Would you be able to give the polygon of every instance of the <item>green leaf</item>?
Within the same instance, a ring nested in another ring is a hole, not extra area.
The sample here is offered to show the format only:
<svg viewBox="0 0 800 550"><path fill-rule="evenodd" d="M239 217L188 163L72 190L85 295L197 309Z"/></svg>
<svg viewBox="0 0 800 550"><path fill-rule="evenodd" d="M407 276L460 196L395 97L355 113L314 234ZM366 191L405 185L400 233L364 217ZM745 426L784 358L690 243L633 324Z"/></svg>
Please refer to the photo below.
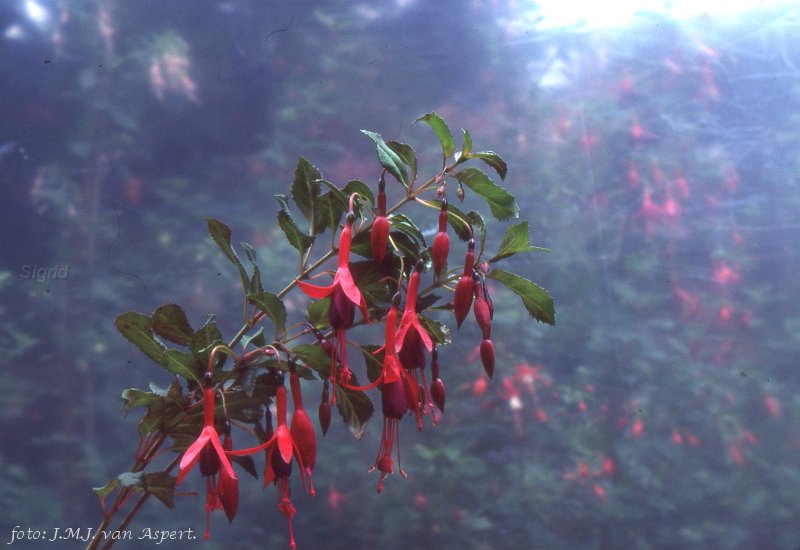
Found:
<svg viewBox="0 0 800 550"><path fill-rule="evenodd" d="M316 329L322 329L329 326L329 319L330 297L327 297L320 300L309 302L307 310L308 310L308 320Z"/></svg>
<svg viewBox="0 0 800 550"><path fill-rule="evenodd" d="M386 143L379 134L362 129L361 131L367 136L376 144L379 163L391 174L406 187L409 187L409 180L405 165L400 156L390 147Z"/></svg>
<svg viewBox="0 0 800 550"><path fill-rule="evenodd" d="M388 141L387 144L403 161L411 170L411 175L409 181L412 182L416 179L417 173L417 163L416 154L413 148L407 144L394 141Z"/></svg>
<svg viewBox="0 0 800 550"><path fill-rule="evenodd" d="M422 116L415 121L416 122L422 121L429 125L437 135L441 144L443 155L445 159L454 154L456 146L454 139L450 130L444 120L437 114L435 112L431 112Z"/></svg>
<svg viewBox="0 0 800 550"><path fill-rule="evenodd" d="M192 336L191 349L193 354L203 367L207 368L208 361L211 350L216 345L223 344L222 335L214 320L214 316L209 316L204 325ZM221 353L215 356L219 366L224 360L228 355Z"/></svg>
<svg viewBox="0 0 800 550"><path fill-rule="evenodd" d="M314 239L304 234L299 230L291 216L286 210L280 210L278 213L278 221L279 225L286 235L288 242L302 254L306 252L313 242Z"/></svg>
<svg viewBox="0 0 800 550"><path fill-rule="evenodd" d="M463 140L461 154L459 159L467 159L471 153L473 144L471 136L468 130L462 128L463 136Z"/></svg>
<svg viewBox="0 0 800 550"><path fill-rule="evenodd" d="M394 291L389 292L389 286L386 281L386 274L391 267L390 260L378 267L373 260L368 260L364 261L351 261L350 268L355 281L366 301L369 307L377 303L385 303L390 302Z"/></svg>
<svg viewBox="0 0 800 550"><path fill-rule="evenodd" d="M263 326L260 326L255 333L248 335L242 336L241 343L242 347L246 350L251 343L256 349L265 345L266 345L266 340L263 334Z"/></svg>
<svg viewBox="0 0 800 550"><path fill-rule="evenodd" d="M375 197L369 185L362 181L358 180L350 180L345 186L343 190L348 200L351 194L356 193L369 202L371 207L375 208Z"/></svg>
<svg viewBox="0 0 800 550"><path fill-rule="evenodd" d="M94 491L103 506L104 499L116 489L119 485L119 481L117 478L113 478L105 485L101 487L97 487L93 488L93 493Z"/></svg>
<svg viewBox="0 0 800 550"><path fill-rule="evenodd" d="M247 292L252 293L257 293L263 290L260 271L256 259L256 251L254 247L247 243L243 242L239 244L245 252L253 268L253 272Z"/></svg>
<svg viewBox="0 0 800 550"><path fill-rule="evenodd" d="M488 277L503 284L509 289L521 297L524 304L530 315L537 320L551 325L555 325L555 312L553 299L546 291L531 281L518 275L506 271L501 269L494 269L488 275Z"/></svg>
<svg viewBox="0 0 800 550"><path fill-rule="evenodd" d="M320 345L304 344L300 344L291 349L292 354L300 360L304 364L318 373L321 378L327 378L330 374L331 359L324 351Z"/></svg>
<svg viewBox="0 0 800 550"><path fill-rule="evenodd" d="M250 474L253 478L258 479L258 474L256 470L254 460L249 456L230 456L230 461L239 464L246 472Z"/></svg>
<svg viewBox="0 0 800 550"><path fill-rule="evenodd" d="M501 243L499 251L495 256L487 261L492 263L511 256L517 253L533 251L548 251L550 249L529 245L529 236L528 221L524 221L518 224L508 227Z"/></svg>
<svg viewBox="0 0 800 550"><path fill-rule="evenodd" d="M150 473L145 473L140 477L139 486L146 492L154 496L166 506L169 508L174 508L174 497L176 477L172 476L165 472L152 472Z"/></svg>
<svg viewBox="0 0 800 550"><path fill-rule="evenodd" d="M452 340L451 337L449 327L441 322L432 319L423 315L419 315L420 322L435 342L440 345L445 345L450 344Z"/></svg>
<svg viewBox="0 0 800 550"><path fill-rule="evenodd" d="M455 174L455 176L458 180L483 198L488 204L492 214L500 221L518 217L519 211L514 195L496 184L482 171L476 168L467 168Z"/></svg>
<svg viewBox="0 0 800 550"><path fill-rule="evenodd" d="M149 434L158 430L160 430L163 424L167 408L164 397L157 401L155 401L149 405L146 413L140 421L138 430L140 437L144 437Z"/></svg>
<svg viewBox="0 0 800 550"><path fill-rule="evenodd" d="M180 306L173 304L165 304L156 309L152 316L152 330L161 337L165 339L180 345L188 346L194 332L189 323L186 315Z"/></svg>
<svg viewBox="0 0 800 550"><path fill-rule="evenodd" d="M355 438L359 439L363 436L366 423L370 418L374 411L374 406L370 398L363 392L350 390L337 384L335 387L336 403L337 408L342 418Z"/></svg>
<svg viewBox="0 0 800 550"><path fill-rule="evenodd" d="M127 339L139 348L144 354L157 363L162 364L162 356L167 347L156 340L153 334L153 323L151 317L139 312L129 311L118 316L115 320L115 325L118 331Z"/></svg>
<svg viewBox="0 0 800 550"><path fill-rule="evenodd" d="M158 472L146 473L141 472L125 472L120 474L111 480L104 487L94 488L93 490L98 497L102 501L117 488L133 488L137 491L143 491L151 494L157 498L169 508L174 508L174 503L173 499L175 487L176 478L165 472Z"/></svg>
<svg viewBox="0 0 800 550"><path fill-rule="evenodd" d="M363 345L360 345L359 348L363 356L367 373L367 377L370 382L375 382L383 371L384 351L379 352L377 351L383 347L373 344L367 344Z"/></svg>
<svg viewBox="0 0 800 550"><path fill-rule="evenodd" d="M163 355L163 363L166 369L175 374L189 380L194 380L198 386L202 386L201 377L197 373L202 373L203 368L192 355L176 350L166 350Z"/></svg>
<svg viewBox="0 0 800 550"><path fill-rule="evenodd" d="M295 169L293 181L291 188L291 195L295 203L300 211L309 222L310 226L315 227L319 218L319 213L316 207L316 201L320 194L320 187L319 180L321 176L319 170L313 165L301 156L299 159Z"/></svg>
<svg viewBox="0 0 800 550"><path fill-rule="evenodd" d="M426 242L422 233L412 220L403 214L392 214L389 219L390 220L391 228L401 232L407 236L421 249L427 248Z"/></svg>
<svg viewBox="0 0 800 550"><path fill-rule="evenodd" d="M318 198L317 203L320 215L319 218L319 224L315 231L316 234L324 232L325 228L330 228L331 232L335 234L344 213L347 209L347 202L342 203L339 198L344 195L338 189L335 194L332 190Z"/></svg>
<svg viewBox="0 0 800 550"><path fill-rule="evenodd" d="M498 154L492 151L481 151L483 152L470 153L469 158L478 158L482 160L487 164L496 170L501 179L504 180L507 173L507 164Z"/></svg>
<svg viewBox="0 0 800 550"><path fill-rule="evenodd" d="M210 235L220 248L224 254L234 265L237 269L239 273L243 288L246 292L249 286L249 278L241 262L231 245L231 231L229 226L218 220L210 218L206 218L208 230Z"/></svg>
<svg viewBox="0 0 800 550"><path fill-rule="evenodd" d="M247 300L254 305L274 322L276 339L280 339L285 332L285 327L287 316L286 309L281 299L275 294L271 292L264 291L256 294L247 294Z"/></svg>
<svg viewBox="0 0 800 550"><path fill-rule="evenodd" d="M275 194L274 197L276 201L277 201L279 205L281 210L290 211L289 199L288 195L284 194Z"/></svg>
<svg viewBox="0 0 800 550"><path fill-rule="evenodd" d="M151 392L147 392L136 388L127 388L122 393L122 397L125 402L125 409L126 413L137 407L147 407L152 403L163 398Z"/></svg>

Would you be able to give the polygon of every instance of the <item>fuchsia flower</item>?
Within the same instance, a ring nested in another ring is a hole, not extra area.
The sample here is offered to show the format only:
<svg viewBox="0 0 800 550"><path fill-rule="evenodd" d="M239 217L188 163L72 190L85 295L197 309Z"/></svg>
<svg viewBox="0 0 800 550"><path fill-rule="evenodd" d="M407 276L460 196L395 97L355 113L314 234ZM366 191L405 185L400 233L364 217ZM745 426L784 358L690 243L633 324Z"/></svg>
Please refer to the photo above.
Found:
<svg viewBox="0 0 800 550"><path fill-rule="evenodd" d="M317 286L297 279L297 284L304 293L314 299L321 299L332 295L331 309L338 309L338 313L346 328L352 324L352 319L346 323L347 318L353 316L347 314L346 310L348 306L341 302L346 301L350 303L350 307L359 306L366 321L369 317L365 299L356 285L349 268L349 259L352 237L352 226L355 218L352 208L347 214L345 227L341 230L338 254L338 264L332 284L328 286Z"/></svg>
<svg viewBox="0 0 800 550"><path fill-rule="evenodd" d="M340 236L338 256L338 265L331 285L322 287L310 284L297 279L297 284L304 293L314 299L321 299L331 295L331 302L329 312L329 321L334 331L338 353L332 356L330 382L335 385L342 378L348 378L349 369L347 365L346 348L346 330L353 324L356 305L360 308L365 321L370 322L368 311L365 299L355 283L349 268L349 260L352 237L352 226L355 218L352 207L355 195L352 195L350 209L346 217L346 222ZM336 368L341 363L341 374Z"/></svg>
<svg viewBox="0 0 800 550"><path fill-rule="evenodd" d="M382 491L384 480L388 475L393 473L392 451L395 443L397 444L397 458L399 471L402 477L407 477L401 466L400 455L399 422L405 414L406 410L413 410L417 416L420 424L419 414L419 405L418 384L402 366L396 352L395 341L398 313L399 293L393 297L392 305L386 317L385 324L385 338L383 368L380 376L372 385L381 383L382 410L384 418L380 448L374 465L370 471L377 469L382 472L377 488L378 494Z"/></svg>
<svg viewBox="0 0 800 550"><path fill-rule="evenodd" d="M294 438L291 431L287 425L287 399L285 387L281 385L277 387L276 396L277 424L273 435L265 442L255 447L227 452L232 456L245 456L264 450L266 451L266 467L264 477L264 487L273 481L279 488L278 507L287 519L290 537L290 545L292 549L296 548L292 522L296 512L291 500L291 496L288 479L291 473L292 458L298 463L304 487L313 495L313 489L310 485L310 473L303 461L304 451Z"/></svg>
<svg viewBox="0 0 800 550"><path fill-rule="evenodd" d="M420 281L421 273L423 265L422 261L418 260L410 277L408 285L405 308L403 314L397 334L395 348L398 353L413 346L418 342L422 343L427 351L431 352L433 348L433 342L425 329L421 326L416 309L416 302ZM406 368L417 368L415 367L410 367L406 364Z"/></svg>
<svg viewBox="0 0 800 550"><path fill-rule="evenodd" d="M210 514L213 510L222 509L231 523L238 509L238 479L226 454L226 448L231 446L229 429L226 424L225 446L221 442L215 426L215 392L210 383L210 376L207 374L207 382L204 392L204 426L199 436L187 449L180 462L176 485L180 484L199 461L201 473L206 479L206 506L207 519L205 537L207 541L210 537Z"/></svg>
<svg viewBox="0 0 800 550"><path fill-rule="evenodd" d="M433 404L424 371L425 363L425 351L431 352L433 348L433 343L430 336L420 323L416 308L416 302L423 263L419 259L410 277L407 290L406 302L402 318L396 335L395 348L401 363L405 370L412 371L417 379L417 386L423 388L422 410L429 408L433 412ZM422 429L421 415L417 415L418 429Z"/></svg>

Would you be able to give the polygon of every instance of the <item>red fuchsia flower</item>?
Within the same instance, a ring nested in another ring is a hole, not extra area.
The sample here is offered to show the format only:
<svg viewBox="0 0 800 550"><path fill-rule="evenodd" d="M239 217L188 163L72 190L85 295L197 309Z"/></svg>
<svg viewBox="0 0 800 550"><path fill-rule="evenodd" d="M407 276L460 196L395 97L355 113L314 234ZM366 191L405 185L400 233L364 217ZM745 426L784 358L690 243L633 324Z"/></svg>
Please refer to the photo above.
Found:
<svg viewBox="0 0 800 550"><path fill-rule="evenodd" d="M338 266L331 285L322 287L310 284L297 279L297 284L303 292L313 299L321 299L331 295L331 302L329 312L329 321L334 331L338 352L337 357L332 358L330 379L332 384L336 384L341 376L337 367L341 363L342 373L348 373L346 353L346 330L353 324L356 305L360 308L364 319L369 323L369 316L365 299L355 283L349 267L349 259L352 237L352 227L355 217L353 211L354 193L350 200L350 210L347 215L345 225L341 232L338 255Z"/></svg>
<svg viewBox="0 0 800 550"><path fill-rule="evenodd" d="M400 463L399 423L408 409L416 415L418 426L421 430L422 423L420 408L419 383L404 369L396 350L397 321L400 293L393 295L392 303L385 320L385 343L374 353L384 352L382 370L377 379L369 384L362 386L353 386L341 381L340 385L355 391L367 391L380 385L384 421L380 447L374 466L368 471L381 470L381 476L377 488L378 494L382 491L385 478L394 471L394 464L391 455L396 441L398 466L401 476L407 477Z"/></svg>
<svg viewBox="0 0 800 550"><path fill-rule="evenodd" d="M231 523L234 518L238 508L238 479L226 454L226 450L220 439L215 426L215 392L210 383L210 375L206 374L206 386L204 390L204 426L199 436L187 449L180 462L176 485L180 484L199 461L201 473L206 479L206 504L207 520L205 536L207 541L210 537L210 513L216 509L222 509ZM230 447L230 436L228 428L226 434L226 445Z"/></svg>
<svg viewBox="0 0 800 550"><path fill-rule="evenodd" d="M296 510L291 501L291 494L288 479L291 473L293 457L298 464L304 486L311 494L310 477L307 481L307 469L303 461L303 453L287 424L287 398L286 391L283 385L279 385L276 391L277 424L274 433L267 441L255 447L227 452L233 456L243 456L253 454L262 450L266 451L266 465L264 477L264 487L273 481L278 487L278 507L287 519L290 537L290 546L292 550L296 548L292 523Z"/></svg>
<svg viewBox="0 0 800 550"><path fill-rule="evenodd" d="M395 349L399 354L406 346L411 344L412 340L418 338L422 343L427 351L431 352L433 348L433 342L425 329L421 326L416 309L416 302L420 281L423 262L418 260L412 273L409 280L405 306L396 337Z"/></svg>
<svg viewBox="0 0 800 550"><path fill-rule="evenodd" d="M438 231L435 236L432 251L432 260L435 277L440 277L445 273L447 266L447 259L449 252L449 237L446 231L447 227L447 200L442 198L439 216Z"/></svg>
<svg viewBox="0 0 800 550"><path fill-rule="evenodd" d="M228 476L221 474L218 478L213 474L206 477L206 502L205 506L206 516L206 526L205 539L210 540L210 515L215 510L224 510L230 522L235 515L238 505L238 483L235 479L233 487ZM218 472L219 460L213 453L209 453L210 448L206 447L200 459L201 473L215 468ZM230 434L230 425L226 420L225 427L225 436L223 442L223 448L227 451L232 449L232 440ZM228 496L223 500L223 495L233 495L232 497ZM208 458L212 457L209 465Z"/></svg>
<svg viewBox="0 0 800 550"><path fill-rule="evenodd" d="M468 250L465 258L463 274L456 286L454 293L453 307L456 321L459 328L466 317L472 305L474 290L474 281L473 277L474 263L474 239L470 239L468 245Z"/></svg>
<svg viewBox="0 0 800 550"><path fill-rule="evenodd" d="M392 305L386 317L383 368L380 376L374 384L381 383L382 410L384 418L380 448L374 465L369 471L379 470L381 475L377 488L378 494L382 491L385 478L393 472L392 450L396 441L398 466L401 477L407 477L401 466L400 457L399 422L408 410L414 411L418 419L418 425L421 425L419 406L418 384L402 366L397 354L395 338L397 333L397 325L399 293L393 297Z"/></svg>
<svg viewBox="0 0 800 550"><path fill-rule="evenodd" d="M291 421L290 432L293 440L296 444L301 461L304 466L305 475L308 479L309 493L313 496L315 492L312 478L317 456L317 446L314 428L309 416L303 406L299 377L295 371L289 375L294 408Z"/></svg>
<svg viewBox="0 0 800 550"><path fill-rule="evenodd" d="M373 222L370 237L373 256L376 262L381 262L387 250L390 225L389 221L386 215L386 205L385 182L382 176L379 182L378 203L377 214Z"/></svg>
<svg viewBox="0 0 800 550"><path fill-rule="evenodd" d="M423 387L423 410L429 408L433 412L433 405L424 371L425 363L425 351L431 352L433 348L433 343L430 336L420 323L416 308L416 302L420 281L423 262L418 260L410 277L407 290L406 302L402 318L396 336L395 347L402 366L408 371L413 371L417 380L417 385ZM418 429L422 429L421 418L418 416Z"/></svg>

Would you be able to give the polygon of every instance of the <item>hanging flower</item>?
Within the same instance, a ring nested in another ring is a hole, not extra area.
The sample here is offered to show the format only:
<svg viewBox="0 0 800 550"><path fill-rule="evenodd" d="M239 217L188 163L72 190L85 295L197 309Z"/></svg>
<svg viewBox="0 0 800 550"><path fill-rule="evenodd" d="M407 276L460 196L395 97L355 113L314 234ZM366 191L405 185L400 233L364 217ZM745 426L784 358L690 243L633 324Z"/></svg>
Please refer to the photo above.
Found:
<svg viewBox="0 0 800 550"><path fill-rule="evenodd" d="M338 265L331 285L322 287L310 284L297 279L297 284L303 292L313 299L321 299L331 295L331 300L329 312L329 321L334 331L337 351L331 360L330 381L335 385L343 375L349 373L346 354L346 330L353 324L356 305L360 308L364 319L369 323L369 315L365 299L355 283L349 267L349 259L352 237L352 227L355 217L353 210L353 205L355 194L350 197L350 209L346 217L345 225L341 232L338 255ZM331 401L335 398L335 391ZM339 370L341 364L341 375Z"/></svg>
<svg viewBox="0 0 800 550"><path fill-rule="evenodd" d="M396 351L400 352L405 348L412 346L417 336L429 353L433 348L433 343L427 331L421 326L416 309L416 302L420 281L423 264L422 260L418 260L410 277L408 285L405 307L396 338Z"/></svg>
<svg viewBox="0 0 800 550"><path fill-rule="evenodd" d="M220 439L215 426L215 393L210 383L210 376L207 374L204 392L204 426L198 438L188 447L179 464L179 472L176 482L176 486L180 484L196 464L200 462L201 473L206 479L206 504L207 520L205 536L207 541L210 537L210 513L216 509L223 509L230 523L234 520L238 507L238 479L226 454L226 450ZM226 444L231 447L229 430L226 425Z"/></svg>
<svg viewBox="0 0 800 550"><path fill-rule="evenodd" d="M391 455L396 441L398 466L401 476L407 477L401 466L400 457L399 424L407 409L414 411L418 418L418 422L421 426L419 407L418 386L416 382L402 366L396 352L395 341L398 313L399 293L393 297L392 304L385 321L385 335L383 368L380 376L373 384L382 383L381 387L382 411L384 417L380 448L374 465L370 471L377 469L382 473L377 488L378 494L382 491L385 478L394 471Z"/></svg>
<svg viewBox="0 0 800 550"><path fill-rule="evenodd" d="M291 372L290 377L290 384L294 407L292 415L290 430L293 441L296 443L302 464L304 465L305 475L308 479L309 493L313 496L315 493L312 480L313 470L316 464L317 448L315 432L313 425L308 415L303 406L299 377L296 372Z"/></svg>
<svg viewBox="0 0 800 550"><path fill-rule="evenodd" d="M420 405L423 411L429 409L433 411L433 404L424 370L425 364L425 351L431 352L433 348L433 343L428 333L421 325L416 309L416 303L423 262L418 260L409 280L404 311L396 337L395 348L401 363L405 370L413 372L417 381L417 387L422 387L423 391ZM418 413L417 418L419 431L422 429L421 417Z"/></svg>
<svg viewBox="0 0 800 550"><path fill-rule="evenodd" d="M243 456L253 454L262 450L266 451L266 467L264 477L264 487L273 482L278 486L278 507L287 519L290 537L290 545L292 549L296 548L292 522L296 511L292 503L288 479L291 473L292 458L298 463L304 487L311 493L313 489L310 485L310 479L306 479L307 470L303 460L303 452L287 426L287 398L286 391L283 385L279 385L276 391L277 424L273 435L265 442L255 447L227 452L233 456Z"/></svg>
<svg viewBox="0 0 800 550"><path fill-rule="evenodd" d="M346 217L345 227L341 230L338 254L338 264L332 284L328 286L317 286L298 279L297 284L304 293L314 299L321 299L332 295L331 311L335 310L341 321L331 326L338 329L337 325L343 325L347 329L352 323L352 319L347 322L348 315L344 309L348 306L344 303L349 301L350 307L356 306L360 307L365 321L369 317L365 299L356 285L349 267L349 259L352 237L352 227L355 217L352 207ZM332 311L331 316L335 315Z"/></svg>

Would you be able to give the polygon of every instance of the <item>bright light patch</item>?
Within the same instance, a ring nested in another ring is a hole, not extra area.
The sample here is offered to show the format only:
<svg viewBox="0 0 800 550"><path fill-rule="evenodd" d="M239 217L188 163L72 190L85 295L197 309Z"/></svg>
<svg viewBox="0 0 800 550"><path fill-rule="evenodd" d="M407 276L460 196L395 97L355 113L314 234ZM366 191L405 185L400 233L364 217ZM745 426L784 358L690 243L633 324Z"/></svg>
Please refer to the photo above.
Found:
<svg viewBox="0 0 800 550"><path fill-rule="evenodd" d="M41 30L47 26L50 20L50 14L48 10L34 0L25 0L24 5L24 11L27 16L34 25Z"/></svg>
<svg viewBox="0 0 800 550"><path fill-rule="evenodd" d="M657 0L619 0L612 2L588 2L584 0L538 0L532 14L542 19L535 25L540 28L555 28L577 26L592 28L613 27L626 25L638 14L648 13L678 19L686 19L703 15L718 16L735 14L758 8L778 7L791 4L791 0L673 0L669 1Z"/></svg>

